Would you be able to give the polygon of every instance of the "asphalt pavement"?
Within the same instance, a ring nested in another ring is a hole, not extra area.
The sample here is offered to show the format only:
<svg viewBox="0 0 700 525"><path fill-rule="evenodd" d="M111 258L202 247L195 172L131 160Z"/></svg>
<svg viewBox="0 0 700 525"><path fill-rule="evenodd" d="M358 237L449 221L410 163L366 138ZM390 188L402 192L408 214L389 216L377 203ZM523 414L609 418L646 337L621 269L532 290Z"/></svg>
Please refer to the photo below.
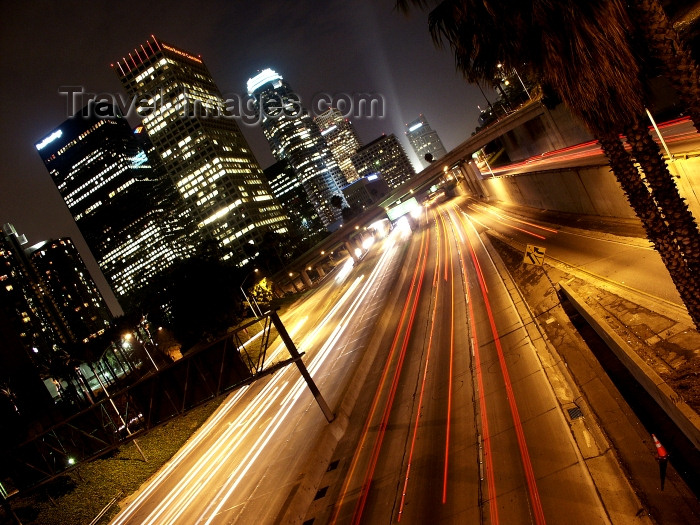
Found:
<svg viewBox="0 0 700 525"><path fill-rule="evenodd" d="M509 246L501 236L488 235L494 250L504 261L504 272L513 280L551 346L580 391L575 408L602 430L588 459L591 470L595 472L597 458L608 456L624 471L641 503L639 515L646 515L658 523L700 523L700 476L700 453L612 354L579 313L556 289L560 282L569 286L606 325L605 329L620 338L647 364L673 388L676 395L697 411L700 404L700 386L697 379L700 371L700 335L682 306L625 288L622 283L602 282L591 275L555 262L539 268L524 264L521 247ZM587 234L623 237L629 242L647 243L642 226L637 220L581 216L520 207L504 206L497 205L511 214L557 227L586 230ZM669 465L659 462L652 434L657 435L670 454ZM605 484L604 475L597 483Z"/></svg>

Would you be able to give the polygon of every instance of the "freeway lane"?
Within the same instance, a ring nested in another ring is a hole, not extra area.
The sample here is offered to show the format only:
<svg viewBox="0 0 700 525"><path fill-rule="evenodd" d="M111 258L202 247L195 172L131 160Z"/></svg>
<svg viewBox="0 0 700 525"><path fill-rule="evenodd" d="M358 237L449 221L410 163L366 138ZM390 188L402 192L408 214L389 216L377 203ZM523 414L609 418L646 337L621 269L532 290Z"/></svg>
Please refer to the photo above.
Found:
<svg viewBox="0 0 700 525"><path fill-rule="evenodd" d="M405 301L394 305L402 311L391 346L376 367L381 370L373 393L355 410L363 426L357 438L337 451L345 469L330 523L606 523L607 519L560 408L508 294L474 228L451 202L436 212L413 242L421 244L411 262L413 277Z"/></svg>
<svg viewBox="0 0 700 525"><path fill-rule="evenodd" d="M597 141L591 141L530 157L524 160L501 166L489 166L483 165L480 169L486 175L504 176L550 169L564 169L568 168L601 165L607 165L608 161ZM700 135L697 131L688 117L681 118L661 123L658 126L661 134L672 155L679 157L686 155L696 155L700 149ZM662 144L652 126L648 126L650 133L655 142Z"/></svg>
<svg viewBox="0 0 700 525"><path fill-rule="evenodd" d="M478 476L464 475L462 461L455 462L453 455L471 458L472 472L476 471L478 453L473 433L473 419L463 418L460 414L473 414L467 344L455 345L457 341L466 341L465 308L464 293L455 294L453 284L462 282L449 254L454 251L446 241L433 241L439 236L446 239L445 222L440 220L439 227L429 227L414 235L415 243L421 242L415 258L408 261L414 273L404 299L393 306L402 312L389 348L375 366L382 371L378 383L380 387L359 411L367 416L358 440L357 451L353 456L354 440L345 450L348 475L342 486L331 523L375 523L401 521L408 523L475 522L479 520ZM444 319L448 329L442 331L437 319Z"/></svg>
<svg viewBox="0 0 700 525"><path fill-rule="evenodd" d="M660 257L648 241L601 234L547 224L532 220L526 220L492 206L470 200L466 200L460 204L463 211L474 223L480 231L490 229L513 241L524 249L526 244L532 244L546 248L546 257L550 260L558 261L564 264L570 269L584 271L600 279L609 281L619 287L630 289L642 294L654 297L683 308L682 302Z"/></svg>
<svg viewBox="0 0 700 525"><path fill-rule="evenodd" d="M314 438L326 422L294 366L232 393L214 416L186 445L130 502L112 522L116 525L128 523L160 524L273 523L294 487L305 460L312 452ZM337 404L356 364L359 354L385 300L385 292L402 261L405 245L402 232L397 230L376 248L375 255L368 258L347 276L341 298L331 288L342 285L330 278L315 295L319 299L313 299L288 315L284 320L300 350L308 352L303 359L331 408ZM284 352L279 345L273 352Z"/></svg>
<svg viewBox="0 0 700 525"><path fill-rule="evenodd" d="M493 481L489 495L492 510L490 523L604 523L608 521L563 414L514 305L476 230L454 206L449 209L452 223L464 239L462 254L467 270L474 352L480 362L475 371L482 376L479 397L483 397L481 419L486 423L482 432L485 450L491 449Z"/></svg>

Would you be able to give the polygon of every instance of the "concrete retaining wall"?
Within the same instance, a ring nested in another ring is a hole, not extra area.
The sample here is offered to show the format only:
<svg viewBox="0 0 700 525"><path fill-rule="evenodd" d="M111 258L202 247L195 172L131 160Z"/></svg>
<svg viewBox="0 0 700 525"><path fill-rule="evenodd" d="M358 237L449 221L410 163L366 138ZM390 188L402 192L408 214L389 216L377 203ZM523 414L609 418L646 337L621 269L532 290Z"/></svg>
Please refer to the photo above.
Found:
<svg viewBox="0 0 700 525"><path fill-rule="evenodd" d="M685 198L690 210L695 218L700 221L700 157L685 159L678 159L669 165L669 171L676 176L676 183L679 189L679 193Z"/></svg>
<svg viewBox="0 0 700 525"><path fill-rule="evenodd" d="M482 183L490 199L510 204L571 213L633 219L635 215L609 166L593 167L564 169L492 178L484 176ZM695 217L700 219L700 157L689 159L679 159L669 165L669 169L675 176L680 195L685 199Z"/></svg>
<svg viewBox="0 0 700 525"><path fill-rule="evenodd" d="M627 369L639 383L669 416L696 448L700 449L700 416L681 399L658 374L641 359L610 327L607 322L585 303L586 302L564 283L560 283L561 288L577 311L584 317Z"/></svg>

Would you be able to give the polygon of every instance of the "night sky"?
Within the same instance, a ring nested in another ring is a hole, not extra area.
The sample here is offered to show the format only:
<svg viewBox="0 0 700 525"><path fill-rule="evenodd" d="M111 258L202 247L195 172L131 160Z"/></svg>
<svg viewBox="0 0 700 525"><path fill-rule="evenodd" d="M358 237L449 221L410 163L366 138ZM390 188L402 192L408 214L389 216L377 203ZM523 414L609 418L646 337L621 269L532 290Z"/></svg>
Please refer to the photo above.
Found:
<svg viewBox="0 0 700 525"><path fill-rule="evenodd" d="M59 95L59 86L83 86L87 92L125 94L110 65L153 36L202 57L222 93L245 95L247 79L268 66L288 81L304 103L319 93L374 93L384 95L386 117L352 119L361 140L366 144L385 132L398 135L415 164L417 160L404 139L405 124L423 113L449 150L470 136L477 124L478 107L486 104L477 87L468 85L455 70L451 52L435 49L427 29L427 12L415 11L408 16L395 12L393 0L315 1L204 1L195 2L91 1L50 1L5 3L0 28L1 49L0 62L3 115L0 121L0 223L11 223L33 243L69 235L74 240L114 312L121 313L96 265L33 145L68 118L66 98ZM274 162L260 128L241 127L263 169Z"/></svg>

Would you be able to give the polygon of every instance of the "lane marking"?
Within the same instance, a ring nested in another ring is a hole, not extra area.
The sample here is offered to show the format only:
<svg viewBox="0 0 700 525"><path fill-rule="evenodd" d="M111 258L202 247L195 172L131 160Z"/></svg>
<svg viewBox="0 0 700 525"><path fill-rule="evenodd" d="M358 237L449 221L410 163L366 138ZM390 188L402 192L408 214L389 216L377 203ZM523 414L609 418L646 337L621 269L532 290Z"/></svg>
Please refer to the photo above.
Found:
<svg viewBox="0 0 700 525"><path fill-rule="evenodd" d="M532 510L536 524L542 525L546 523L536 481L517 406L508 369L506 364L503 350L487 292L483 285L483 281L480 281L482 295L490 326L492 332L500 366L505 385L506 393L512 416L522 462L525 473ZM470 236L466 235L473 260L476 256Z"/></svg>
<svg viewBox="0 0 700 525"><path fill-rule="evenodd" d="M346 497L351 482L360 459L360 451L364 448L368 435L371 422L378 405L381 391L388 375L391 362L392 362L394 353L397 347L401 330L397 329L393 339L389 354L385 363L377 390L375 393L369 413L362 430L360 440L353 456L349 470L341 489L339 498L335 505L331 522L333 525L337 522L341 507ZM425 233L421 238L421 245L419 249L419 259L413 274L410 287L399 320L398 327L402 325L409 309L410 299L417 282L420 263L423 253L423 249L425 242Z"/></svg>

